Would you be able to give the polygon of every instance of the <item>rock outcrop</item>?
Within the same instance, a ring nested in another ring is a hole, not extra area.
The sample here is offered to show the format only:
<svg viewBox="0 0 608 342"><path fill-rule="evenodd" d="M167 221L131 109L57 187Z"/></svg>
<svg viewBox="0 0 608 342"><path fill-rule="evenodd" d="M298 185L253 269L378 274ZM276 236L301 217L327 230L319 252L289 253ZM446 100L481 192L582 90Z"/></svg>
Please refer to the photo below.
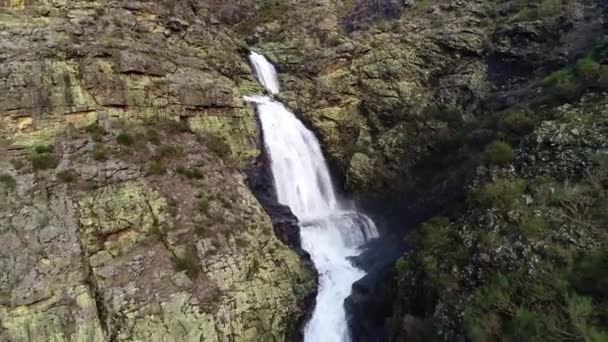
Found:
<svg viewBox="0 0 608 342"><path fill-rule="evenodd" d="M315 288L315 276L309 265L274 236L272 222L248 188L238 166L247 164L259 153L254 112L242 101L242 94L260 90L252 78L242 42L226 28L215 24L202 1L0 1L0 187L0 341L291 341L297 334L298 321L305 313L304 301Z"/></svg>

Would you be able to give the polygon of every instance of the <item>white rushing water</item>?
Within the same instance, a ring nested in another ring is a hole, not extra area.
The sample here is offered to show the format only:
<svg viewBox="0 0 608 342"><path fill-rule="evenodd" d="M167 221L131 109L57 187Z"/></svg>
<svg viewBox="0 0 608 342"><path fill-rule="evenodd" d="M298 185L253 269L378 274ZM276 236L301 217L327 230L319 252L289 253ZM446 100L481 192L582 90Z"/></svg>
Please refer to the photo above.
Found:
<svg viewBox="0 0 608 342"><path fill-rule="evenodd" d="M349 334L344 306L344 300L349 296L353 283L366 275L363 271L352 265L348 258L361 253L360 247L368 240L378 235L375 225L368 217L352 209L338 199L325 161L318 140L284 105L266 96L247 96L247 100L256 104L262 127L265 144L271 160L271 167L279 202L289 206L300 222L302 246L310 255L319 273L319 291L312 317L305 327L304 337L306 342L347 342L351 339ZM278 94L280 90L277 74L272 64L267 61L265 57L253 52L250 59L258 79L271 94Z"/></svg>

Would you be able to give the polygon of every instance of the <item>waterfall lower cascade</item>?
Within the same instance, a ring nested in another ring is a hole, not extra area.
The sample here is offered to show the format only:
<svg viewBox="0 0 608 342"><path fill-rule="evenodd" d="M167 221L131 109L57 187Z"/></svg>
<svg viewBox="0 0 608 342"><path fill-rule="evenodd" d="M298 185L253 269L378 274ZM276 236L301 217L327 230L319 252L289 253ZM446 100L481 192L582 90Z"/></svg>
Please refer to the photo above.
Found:
<svg viewBox="0 0 608 342"><path fill-rule="evenodd" d="M348 258L361 254L361 245L378 236L377 230L372 220L338 199L325 161L318 140L284 105L267 96L247 96L245 100L255 103L261 123L266 148L271 160L271 168L279 202L290 207L299 220L302 246L311 256L319 275L319 291L312 317L305 327L304 336L305 342L347 342L351 340L344 307L344 300L350 295L352 284L364 276L365 272L352 265ZM273 65L260 54L252 53L250 59L259 82L272 94L278 94L280 90L277 74Z"/></svg>

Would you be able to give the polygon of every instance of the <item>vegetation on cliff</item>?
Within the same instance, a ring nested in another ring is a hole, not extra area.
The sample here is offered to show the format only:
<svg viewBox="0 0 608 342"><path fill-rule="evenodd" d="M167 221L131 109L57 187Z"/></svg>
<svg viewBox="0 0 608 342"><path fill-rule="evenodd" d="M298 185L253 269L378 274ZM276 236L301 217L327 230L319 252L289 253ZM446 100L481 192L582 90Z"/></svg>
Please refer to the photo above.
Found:
<svg viewBox="0 0 608 342"><path fill-rule="evenodd" d="M500 114L495 134L508 141L515 149L503 142L491 142L477 159L479 163L464 206L449 213L449 217L436 217L426 222L407 238L412 250L395 263L399 300L388 324L395 340L450 340L462 335L473 341L556 341L569 340L604 341L608 338L608 299L605 286L608 275L605 271L608 259L608 153L608 99L603 94L588 94L571 104L518 107ZM587 79L574 78L574 85L584 87ZM552 104L559 99L551 97Z"/></svg>

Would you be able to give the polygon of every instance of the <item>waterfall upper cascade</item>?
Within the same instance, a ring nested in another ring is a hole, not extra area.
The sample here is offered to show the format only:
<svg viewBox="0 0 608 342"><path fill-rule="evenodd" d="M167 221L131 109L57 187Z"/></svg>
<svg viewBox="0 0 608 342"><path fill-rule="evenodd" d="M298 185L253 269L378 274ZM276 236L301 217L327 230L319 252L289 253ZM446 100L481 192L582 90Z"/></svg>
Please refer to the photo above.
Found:
<svg viewBox="0 0 608 342"><path fill-rule="evenodd" d="M319 291L311 320L307 323L304 333L305 342L346 342L351 341L343 301L350 295L352 284L364 276L365 272L352 265L348 258L361 254L361 245L379 235L372 220L337 198L327 166L317 139L284 105L267 96L247 96L246 100L255 103L262 127L265 144L271 160L271 168L279 202L290 207L299 220L302 246L310 255L319 273ZM252 53L250 57L257 79L272 94L278 94L280 90L277 74L273 65L260 54Z"/></svg>

